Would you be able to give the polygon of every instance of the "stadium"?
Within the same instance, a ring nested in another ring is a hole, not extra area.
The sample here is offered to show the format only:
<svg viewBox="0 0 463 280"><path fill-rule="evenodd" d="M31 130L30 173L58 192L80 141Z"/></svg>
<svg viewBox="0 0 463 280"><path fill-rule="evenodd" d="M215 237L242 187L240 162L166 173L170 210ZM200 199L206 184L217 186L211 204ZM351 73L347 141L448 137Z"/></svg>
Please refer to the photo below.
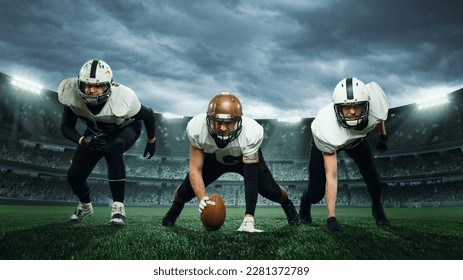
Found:
<svg viewBox="0 0 463 280"><path fill-rule="evenodd" d="M393 212L402 209L420 210L424 213L434 209L443 209L453 214L451 224L441 228L440 234L445 235L445 229L453 228L443 244L428 246L425 253L414 255L409 252L394 253L394 249L381 255L370 254L363 249L359 252L354 249L331 255L329 245L323 253L315 252L291 255L273 250L272 254L249 255L234 252L233 248L226 248L232 253L220 256L207 254L200 257L193 249L190 253L171 253L176 248L157 248L165 253L144 253L135 250L131 255L111 255L103 251L89 255L83 252L74 255L64 252L48 255L37 253L44 248L29 249L25 246L13 245L5 241L17 234L19 239L29 237L33 234L27 230L28 226L4 217L2 224L11 225L2 229L0 243L0 259L174 259L245 259L249 258L274 259L463 259L462 245L463 168L463 88L424 104L416 103L390 109L386 126L389 136L387 152L374 155L383 181L383 203L392 220L400 224L400 217L394 218ZM57 229L71 233L74 229L61 225L76 205L76 199L66 181L66 172L75 147L60 134L60 124L62 108L53 90L38 90L32 85L0 73L0 140L1 150L0 163L1 171L0 204L7 213L17 213L19 208L37 210L44 206L64 212L61 216L50 218ZM157 146L155 158L148 160L142 158L146 136L144 131L135 145L125 155L127 173L126 204L133 213L140 213L140 219L149 219L150 225L158 231L164 230L160 225L160 218L172 203L172 193L187 174L189 144L184 130L191 116L170 116L156 113L156 126ZM265 137L262 149L268 164L276 180L285 187L295 204L299 204L300 197L308 182L308 160L311 136L310 125L314 118L303 118L298 120L260 119L256 120L264 127ZM337 207L362 213L352 220L344 219L347 224L364 226L368 224L370 201L366 188L356 167L342 151L338 158L338 170L339 186ZM231 213L241 213L244 206L244 184L240 175L226 174L208 188L208 193L220 193ZM244 237L230 237L237 222L231 222L218 233L207 233L202 230L198 219L187 218L196 215L197 201L190 201L192 211L184 217L184 224L174 234L179 236L190 225L193 229L193 236L205 242L226 237L232 243L243 242ZM92 201L103 209L105 215L109 213L108 207L112 202L107 182L106 165L102 160L92 174L89 183L92 189ZM272 232L283 235L291 234L292 230L284 227L284 214L270 201L259 196L257 208L276 213L279 227ZM325 206L323 201L316 207L316 213L321 229ZM45 241L49 232L45 227L39 227L43 232L36 237L40 243ZM373 148L377 140L377 135L372 134L367 137ZM298 229L296 235L303 243L304 229ZM439 254L432 252L443 247L453 247ZM156 215L145 214L145 211L158 211ZM286 250L292 253L295 249L288 245ZM263 223L273 224L273 217ZM319 235L328 235L319 229ZM272 243L273 237L266 236ZM434 218L439 220L439 213Z"/></svg>

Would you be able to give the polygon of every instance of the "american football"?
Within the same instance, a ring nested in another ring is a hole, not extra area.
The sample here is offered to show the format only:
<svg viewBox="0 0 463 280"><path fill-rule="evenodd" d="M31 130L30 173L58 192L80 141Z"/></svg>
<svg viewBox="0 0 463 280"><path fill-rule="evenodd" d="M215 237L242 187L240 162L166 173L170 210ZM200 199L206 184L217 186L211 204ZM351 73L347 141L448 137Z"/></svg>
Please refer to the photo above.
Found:
<svg viewBox="0 0 463 280"><path fill-rule="evenodd" d="M220 195L216 194L211 194L213 195L209 196L210 200L215 202L215 205L208 205L204 209L201 214L201 219L202 223L207 230L218 230L223 224L225 220L226 214L226 210L225 205Z"/></svg>

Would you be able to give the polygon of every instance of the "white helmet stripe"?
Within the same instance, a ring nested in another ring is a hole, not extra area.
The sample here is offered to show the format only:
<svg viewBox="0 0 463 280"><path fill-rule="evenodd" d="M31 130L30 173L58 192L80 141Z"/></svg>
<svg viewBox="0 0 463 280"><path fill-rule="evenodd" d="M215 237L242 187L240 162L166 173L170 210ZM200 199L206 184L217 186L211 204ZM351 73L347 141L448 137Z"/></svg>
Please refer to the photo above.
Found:
<svg viewBox="0 0 463 280"><path fill-rule="evenodd" d="M230 114L216 114L215 118L216 117L218 119L230 119L232 118Z"/></svg>

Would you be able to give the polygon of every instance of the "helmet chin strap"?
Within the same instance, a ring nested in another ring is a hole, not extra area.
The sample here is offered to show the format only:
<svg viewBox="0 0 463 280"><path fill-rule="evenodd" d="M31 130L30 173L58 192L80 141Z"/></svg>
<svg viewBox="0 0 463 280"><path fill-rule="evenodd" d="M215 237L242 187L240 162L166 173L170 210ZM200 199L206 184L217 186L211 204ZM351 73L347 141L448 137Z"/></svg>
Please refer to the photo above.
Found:
<svg viewBox="0 0 463 280"><path fill-rule="evenodd" d="M230 141L231 140L231 136L229 135L221 135L218 133L214 133L213 138L218 148L222 149L226 147ZM226 139L223 138L227 137L226 138Z"/></svg>
<svg viewBox="0 0 463 280"><path fill-rule="evenodd" d="M358 130L360 131L366 128L368 124L368 119L363 120L365 121L357 120L355 125L351 126L352 129ZM348 122L346 122L350 125L348 120ZM360 121L362 122L359 122Z"/></svg>
<svg viewBox="0 0 463 280"><path fill-rule="evenodd" d="M95 96L88 96L84 99L87 104L91 106L96 106L106 102L109 97L109 94L103 94L105 95Z"/></svg>
<svg viewBox="0 0 463 280"><path fill-rule="evenodd" d="M219 138L214 138L216 144L218 148L222 149L226 147L227 146L229 142L223 142L218 139Z"/></svg>
<svg viewBox="0 0 463 280"><path fill-rule="evenodd" d="M351 127L355 127L359 125L359 119L355 119L353 120L346 120L347 125Z"/></svg>

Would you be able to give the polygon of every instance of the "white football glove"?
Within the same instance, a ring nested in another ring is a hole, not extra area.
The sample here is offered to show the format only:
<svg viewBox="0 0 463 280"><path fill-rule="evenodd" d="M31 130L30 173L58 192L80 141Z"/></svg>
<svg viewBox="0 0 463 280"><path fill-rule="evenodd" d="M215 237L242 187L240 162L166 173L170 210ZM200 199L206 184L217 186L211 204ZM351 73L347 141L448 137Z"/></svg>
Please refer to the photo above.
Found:
<svg viewBox="0 0 463 280"><path fill-rule="evenodd" d="M257 229L253 226L255 225L253 217L244 217L243 221L241 225L238 229L237 231L244 232L249 232L254 233L263 232L263 230Z"/></svg>
<svg viewBox="0 0 463 280"><path fill-rule="evenodd" d="M204 198L200 200L199 205L199 212L202 213L202 212L207 205L215 205L215 202L210 200L211 199L207 196L204 197Z"/></svg>

